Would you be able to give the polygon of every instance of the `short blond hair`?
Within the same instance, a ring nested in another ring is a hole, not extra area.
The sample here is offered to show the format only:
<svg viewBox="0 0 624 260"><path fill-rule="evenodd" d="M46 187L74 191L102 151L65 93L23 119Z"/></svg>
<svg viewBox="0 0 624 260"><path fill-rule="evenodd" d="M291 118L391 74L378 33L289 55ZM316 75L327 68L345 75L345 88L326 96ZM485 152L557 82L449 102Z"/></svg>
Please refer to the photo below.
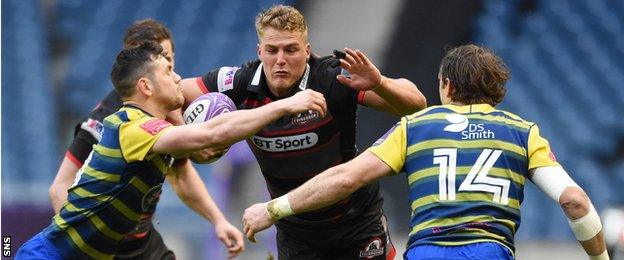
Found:
<svg viewBox="0 0 624 260"><path fill-rule="evenodd" d="M297 9L291 6L275 5L270 8L259 13L256 19L255 25L257 33L259 39L261 39L263 31L268 27L270 27L280 31L301 32L305 40L307 41L307 25L303 16Z"/></svg>

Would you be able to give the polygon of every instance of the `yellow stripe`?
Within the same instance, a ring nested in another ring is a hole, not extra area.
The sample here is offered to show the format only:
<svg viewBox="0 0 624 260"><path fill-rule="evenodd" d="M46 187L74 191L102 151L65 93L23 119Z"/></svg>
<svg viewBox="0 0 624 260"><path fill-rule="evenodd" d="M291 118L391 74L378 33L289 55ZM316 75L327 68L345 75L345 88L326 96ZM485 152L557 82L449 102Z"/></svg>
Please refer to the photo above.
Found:
<svg viewBox="0 0 624 260"><path fill-rule="evenodd" d="M118 115L113 114L109 116L108 116L105 121L110 123L114 125L120 124L124 122L117 116Z"/></svg>
<svg viewBox="0 0 624 260"><path fill-rule="evenodd" d="M413 227L410 233L412 235L418 232L429 228L438 227L443 227L456 225L461 223L494 222L501 223L507 226L513 232L515 232L515 224L513 221L504 219L498 219L488 215L478 215L476 216L470 216L450 218L443 218L435 219L423 222Z"/></svg>
<svg viewBox="0 0 624 260"><path fill-rule="evenodd" d="M115 241L118 241L120 240L125 236L109 228L97 215L93 214L93 215L89 217L89 219L99 231Z"/></svg>
<svg viewBox="0 0 624 260"><path fill-rule="evenodd" d="M481 120L493 122L498 122L502 123L506 125L512 125L522 129L528 130L531 126L531 124L523 120L519 118L514 118L518 120L510 119L502 116L488 115L464 114L463 115L470 119L477 120ZM448 112L439 112L437 113L429 114L417 117L410 117L409 124L418 123L422 121L435 120L443 121L449 123L446 119L446 115L451 114ZM521 122L516 121L521 120Z"/></svg>
<svg viewBox="0 0 624 260"><path fill-rule="evenodd" d="M407 149L407 156L408 156L418 151L436 148L447 147L455 147L465 149L476 148L480 148L501 149L515 153L521 156L526 156L526 150L520 146L510 143L498 140L490 140L486 141L480 140L470 140L462 141L451 139L436 139L434 140L425 141L410 145Z"/></svg>
<svg viewBox="0 0 624 260"><path fill-rule="evenodd" d="M100 154L104 155L104 156L116 158L121 158L123 157L120 149L114 149L105 147L99 144L95 146L94 145L94 150Z"/></svg>
<svg viewBox="0 0 624 260"><path fill-rule="evenodd" d="M87 166L83 168L85 173L89 176L99 180L101 180L109 182L119 182L120 180L120 175L118 174L113 174L101 171L96 170L88 166Z"/></svg>
<svg viewBox="0 0 624 260"><path fill-rule="evenodd" d="M113 201L112 199L111 205L117 209L120 212L127 218L133 221L137 221L139 219L140 215L131 209L118 199L114 199Z"/></svg>
<svg viewBox="0 0 624 260"><path fill-rule="evenodd" d="M493 194L486 193L472 192L462 192L455 194L456 198L452 202L467 202L471 201L493 202ZM411 207L412 211L416 211L416 209L422 206L427 205L433 203L444 203L444 201L440 201L438 194L422 197L412 202ZM509 198L509 202L507 206L516 209L520 209L520 205L519 201L515 199ZM496 204L499 205L504 205L502 204Z"/></svg>
<svg viewBox="0 0 624 260"><path fill-rule="evenodd" d="M102 253L97 250L93 248L85 242L78 232L72 227L71 227L67 229L67 232L75 245L82 251L91 257L95 259L112 259L114 255L109 255Z"/></svg>
<svg viewBox="0 0 624 260"><path fill-rule="evenodd" d="M525 181L525 177L511 170L497 167L493 167L488 173L489 176L502 177L502 178L511 179L515 182L524 185ZM408 184L410 185L417 181L427 177L433 176L437 176L439 173L439 167L431 167L408 174ZM456 175L467 175L472 167L456 167Z"/></svg>
<svg viewBox="0 0 624 260"><path fill-rule="evenodd" d="M130 182L131 186L132 185L144 194L148 192L149 188L144 182L137 177L135 175Z"/></svg>

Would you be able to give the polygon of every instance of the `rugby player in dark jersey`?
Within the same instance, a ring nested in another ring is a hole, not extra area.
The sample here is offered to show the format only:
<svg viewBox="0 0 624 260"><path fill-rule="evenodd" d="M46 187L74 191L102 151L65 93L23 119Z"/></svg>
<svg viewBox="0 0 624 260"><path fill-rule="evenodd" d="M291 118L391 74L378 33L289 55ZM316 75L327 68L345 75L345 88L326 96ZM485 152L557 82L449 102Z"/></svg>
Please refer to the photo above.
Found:
<svg viewBox="0 0 624 260"><path fill-rule="evenodd" d="M73 140L58 171L56 178L50 188L49 193L52 205L56 214L67 200L68 189L76 177L77 172L92 151L93 147L101 138L101 132L103 128L103 119L121 108L123 104L118 93L112 90L96 107L85 121L76 126ZM230 256L236 256L244 250L244 246L242 233L227 221L207 191L205 185L192 165L186 160L178 160L173 169L179 174L167 178L178 195L185 204L215 225L215 235L221 239L228 249ZM119 259L174 259L174 254L164 243L158 231L153 228L152 217L156 208L155 206L148 209L143 215L139 223L133 231L125 237L115 257ZM135 46L144 41L152 41L159 42L165 51L165 56L173 65L174 61L174 44L169 30L159 22L148 19L138 21L129 28L124 38L124 48Z"/></svg>
<svg viewBox="0 0 624 260"><path fill-rule="evenodd" d="M206 92L220 92L229 96L241 110L260 107L293 95L303 90L310 89L323 93L327 99L328 113L324 117L312 112L291 116L286 116L267 126L247 140L259 163L270 193L275 198L285 194L326 169L354 158L357 152L355 144L356 115L357 105L361 104L397 115L410 114L426 106L426 100L414 84L404 79L392 79L384 77L362 52L346 49L346 58L312 56L307 38L307 28L304 18L294 7L277 5L259 14L256 20L256 29L259 37L258 52L259 59L249 62L241 67L225 67L212 71L201 77L183 80L184 92L187 102ZM383 259L394 254L394 248L386 248L388 238L382 218L382 199L379 192L379 183L374 183L360 189L351 196L331 206L312 212L282 219L277 222L277 242L279 259L347 259L366 258Z"/></svg>

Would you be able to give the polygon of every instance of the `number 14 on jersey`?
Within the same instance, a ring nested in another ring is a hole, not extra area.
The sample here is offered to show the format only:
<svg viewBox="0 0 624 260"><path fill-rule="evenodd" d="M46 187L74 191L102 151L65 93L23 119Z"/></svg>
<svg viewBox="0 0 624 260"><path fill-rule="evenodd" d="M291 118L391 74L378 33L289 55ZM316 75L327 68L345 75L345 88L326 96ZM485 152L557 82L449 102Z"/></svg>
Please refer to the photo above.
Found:
<svg viewBox="0 0 624 260"><path fill-rule="evenodd" d="M456 191L467 191L492 193L494 202L507 205L509 201L508 200L510 184L509 180L494 178L487 176L496 161L502 153L502 150L484 149L481 153L464 180L457 190L455 182L456 176L457 149L453 148L440 148L434 150L433 163L439 165L439 199L442 201L456 199Z"/></svg>

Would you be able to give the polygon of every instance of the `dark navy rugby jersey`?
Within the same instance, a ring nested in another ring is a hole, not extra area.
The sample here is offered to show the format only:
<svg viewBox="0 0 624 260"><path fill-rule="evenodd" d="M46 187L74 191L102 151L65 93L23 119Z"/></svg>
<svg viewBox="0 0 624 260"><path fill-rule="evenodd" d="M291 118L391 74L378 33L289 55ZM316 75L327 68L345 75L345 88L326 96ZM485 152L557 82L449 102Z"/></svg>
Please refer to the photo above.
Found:
<svg viewBox="0 0 624 260"><path fill-rule="evenodd" d="M323 119L315 112L283 117L263 129L251 137L247 141L259 163L270 193L273 198L283 195L302 184L314 176L331 167L343 163L355 157L357 153L355 142L356 116L357 106L362 100L364 93L340 84L335 78L342 71L334 57L313 57L308 62L309 67L289 95L305 89L311 89L324 94L328 109L327 115ZM197 79L197 83L204 93L211 92L220 92L229 96L240 110L256 108L279 99L269 91L260 61L256 60L247 63L240 67L225 67L212 71ZM378 184L373 184L358 191L348 198L333 206L309 213L300 214L283 221L318 226L327 226L329 220L334 223L357 216L365 212L379 212L381 207Z"/></svg>

